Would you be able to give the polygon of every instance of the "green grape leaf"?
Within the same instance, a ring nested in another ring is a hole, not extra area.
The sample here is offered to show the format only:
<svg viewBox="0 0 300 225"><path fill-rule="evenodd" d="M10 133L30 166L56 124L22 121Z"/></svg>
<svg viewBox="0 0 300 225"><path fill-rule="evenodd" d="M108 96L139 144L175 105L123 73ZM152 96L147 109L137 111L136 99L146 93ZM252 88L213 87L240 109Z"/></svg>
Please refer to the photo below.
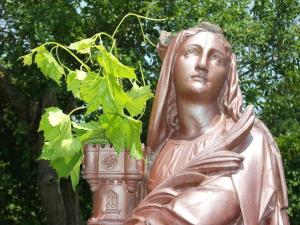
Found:
<svg viewBox="0 0 300 225"><path fill-rule="evenodd" d="M82 154L78 161L73 168L70 175L71 175L71 181L73 190L75 191L77 184L78 186L80 175L80 166L82 162L83 158Z"/></svg>
<svg viewBox="0 0 300 225"><path fill-rule="evenodd" d="M85 79L87 75L88 74L84 71L80 70L77 70L75 71L76 75L76 79L81 81Z"/></svg>
<svg viewBox="0 0 300 225"><path fill-rule="evenodd" d="M44 75L44 76L53 80L60 85L60 80L63 74L65 74L63 67L59 65L59 64L56 60L51 53L44 48L41 48L37 53L35 57L35 62L40 69Z"/></svg>
<svg viewBox="0 0 300 225"><path fill-rule="evenodd" d="M45 160L51 160L49 161L56 159L56 154L53 154L53 151L54 153L57 149L56 145L57 146L59 147L59 144L55 142L44 142L44 145L43 146L41 155L38 158L38 160L44 159Z"/></svg>
<svg viewBox="0 0 300 225"><path fill-rule="evenodd" d="M101 105L101 101L103 100L102 92L106 90L107 90L105 79L97 74L93 72L92 72L88 74L88 75L83 81L80 87L80 94L82 98L87 104L87 109L86 114L88 114L96 110L98 110Z"/></svg>
<svg viewBox="0 0 300 225"><path fill-rule="evenodd" d="M104 114L99 116L99 120L101 124L101 127L106 130L111 124L111 121L116 119L118 115L116 114Z"/></svg>
<svg viewBox="0 0 300 225"><path fill-rule="evenodd" d="M150 85L140 87L135 83L134 82L133 86L129 92L126 104L126 108L132 117L136 116L142 113L145 107L146 103L147 100L153 97L153 95L150 89Z"/></svg>
<svg viewBox="0 0 300 225"><path fill-rule="evenodd" d="M106 113L107 112L118 112L122 110L121 106L118 109L116 104L114 100L110 94L110 93L107 81L104 77L100 77L97 73L92 72L88 74L88 75L82 82L80 89L80 94L82 98L87 104L87 109L86 114L88 114L94 111L99 109L100 105Z"/></svg>
<svg viewBox="0 0 300 225"><path fill-rule="evenodd" d="M79 133L77 137L79 141L80 140L82 144L92 143L93 144L105 144L109 143L105 135L105 131L103 129L101 130L93 130L82 132L79 136Z"/></svg>
<svg viewBox="0 0 300 225"><path fill-rule="evenodd" d="M38 131L43 131L44 133L44 135L45 141L49 141L53 140L60 135L60 130L59 126L53 126L50 124L49 117L49 113L56 113L60 114L61 110L59 108L55 107L49 107L51 108L47 108L45 113L42 115Z"/></svg>
<svg viewBox="0 0 300 225"><path fill-rule="evenodd" d="M70 156L77 152L81 150L81 144L80 140L72 138L73 139L63 139L61 142L61 147L60 151L57 152L57 156L60 157Z"/></svg>
<svg viewBox="0 0 300 225"><path fill-rule="evenodd" d="M48 113L48 118L49 122L52 127L58 126L58 125L63 123L68 122L69 118L69 116L63 113L60 109L57 108L53 110L49 110Z"/></svg>
<svg viewBox="0 0 300 225"><path fill-rule="evenodd" d="M46 50L45 46L43 45L41 45L31 50L32 53L36 53L37 52Z"/></svg>
<svg viewBox="0 0 300 225"><path fill-rule="evenodd" d="M61 133L60 135L61 139L69 139L73 137L71 125L71 120L69 116L68 115L68 120L64 121L59 125L60 127L60 133Z"/></svg>
<svg viewBox="0 0 300 225"><path fill-rule="evenodd" d="M66 82L67 82L67 91L72 91L73 95L77 98L81 99L80 94L80 87L82 80L83 80L87 77L87 73L83 71L79 70L74 70L76 71L72 71L68 74Z"/></svg>
<svg viewBox="0 0 300 225"><path fill-rule="evenodd" d="M81 150L81 141L73 137L71 124L72 124L70 117L62 112L59 108L54 107L46 108L46 112L43 115L40 124L39 131L44 131L44 137L45 141L40 159L53 160L57 158L64 157L69 157L73 155Z"/></svg>
<svg viewBox="0 0 300 225"><path fill-rule="evenodd" d="M105 136L105 130L100 126L100 122L93 121L83 124L72 122L73 127L76 129L76 138L81 141L82 145L87 144L85 143L104 144L109 142Z"/></svg>
<svg viewBox="0 0 300 225"><path fill-rule="evenodd" d="M116 107L118 112L122 113L125 106L126 105L128 96L127 95L124 91L121 84L118 82L116 78L112 76L108 76L111 92L113 96L114 105L112 106ZM104 109L108 108L110 106L107 104L111 103L108 101L104 101L103 106ZM117 112L115 111L108 111L109 112ZM106 113L107 111L104 110Z"/></svg>
<svg viewBox="0 0 300 225"><path fill-rule="evenodd" d="M88 74L88 75L83 81L80 87L80 94L82 98L87 104L87 111L86 113L88 114L96 110L100 107L101 103L101 98L104 97L100 95L101 90L105 89L105 82L104 78L93 72L92 72Z"/></svg>
<svg viewBox="0 0 300 225"><path fill-rule="evenodd" d="M127 119L130 129L130 139L129 144L130 142L129 150L130 148L130 153L131 157L133 157L137 159L142 159L143 157L142 147L141 143L140 138L142 131L142 123L140 120L136 120L130 117L127 117Z"/></svg>
<svg viewBox="0 0 300 225"><path fill-rule="evenodd" d="M133 68L123 65L115 56L106 50L104 46L98 45L96 46L99 51L97 58L98 63L102 66L107 73L116 77L121 78L130 78L137 79Z"/></svg>
<svg viewBox="0 0 300 225"><path fill-rule="evenodd" d="M130 152L130 156L137 159L142 159L143 157L142 147L141 143L139 139L136 139L131 145Z"/></svg>
<svg viewBox="0 0 300 225"><path fill-rule="evenodd" d="M70 49L75 50L79 53L84 54L88 54L90 53L90 49L94 44L95 40L92 38L86 38L88 39L84 39L77 42L71 43L69 46Z"/></svg>
<svg viewBox="0 0 300 225"><path fill-rule="evenodd" d="M111 115L113 114L104 114L99 117L101 123L103 127L106 131L105 133L109 140L113 145L116 151L119 152L129 148L131 156L132 156L138 159L142 159L142 152L140 138L141 133L142 129L142 125L141 121L132 119L131 117L121 116L117 114Z"/></svg>
<svg viewBox="0 0 300 225"><path fill-rule="evenodd" d="M45 142L42 150L42 154L40 155L38 159L50 160L54 160L61 157L70 157L81 150L82 144L81 146L81 141L78 139L63 139L59 138L55 140L50 142Z"/></svg>
<svg viewBox="0 0 300 225"><path fill-rule="evenodd" d="M32 53L28 53L30 54L27 54L19 58L23 60L23 65L27 65L28 66L32 64Z"/></svg>
<svg viewBox="0 0 300 225"><path fill-rule="evenodd" d="M69 177L73 169L76 165L77 163L82 162L82 154L81 152L75 154L70 157L68 157L58 158L50 162L50 164L56 171L59 177L59 178L64 177Z"/></svg>
<svg viewBox="0 0 300 225"><path fill-rule="evenodd" d="M100 127L100 123L96 121L91 121L87 123L82 123L72 122L73 127L78 129L85 130L96 130L103 129Z"/></svg>

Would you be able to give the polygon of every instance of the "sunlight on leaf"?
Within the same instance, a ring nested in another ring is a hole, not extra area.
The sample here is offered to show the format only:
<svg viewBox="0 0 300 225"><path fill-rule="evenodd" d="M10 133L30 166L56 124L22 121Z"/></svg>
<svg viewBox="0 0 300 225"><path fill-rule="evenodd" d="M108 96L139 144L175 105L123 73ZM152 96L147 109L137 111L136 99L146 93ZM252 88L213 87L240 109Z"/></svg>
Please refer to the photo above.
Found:
<svg viewBox="0 0 300 225"><path fill-rule="evenodd" d="M117 105L110 94L110 93L107 81L104 77L101 77L97 74L92 72L88 74L88 75L82 82L82 84L80 88L80 94L82 98L86 103L87 101L87 110L86 114L88 114L99 109L100 105L102 107L105 112L120 112L124 109L122 104ZM111 87L116 89L119 87L113 86Z"/></svg>
<svg viewBox="0 0 300 225"><path fill-rule="evenodd" d="M76 71L70 71L68 75L67 76L67 81L66 79L67 86L67 90L72 92L76 98L77 98L81 99L80 92L80 87L83 80L87 77L87 73L83 71L79 70L74 70Z"/></svg>
<svg viewBox="0 0 300 225"><path fill-rule="evenodd" d="M72 187L74 191L76 190L76 186L77 186L79 182L80 172L80 166L82 162L83 158L83 156L81 156L71 171L71 179Z"/></svg>
<svg viewBox="0 0 300 225"><path fill-rule="evenodd" d="M136 116L142 113L145 107L147 100L153 97L153 95L150 89L150 85L140 87L135 84L137 83L134 83L132 89L129 91L128 96L129 97L127 100L126 104L126 108L132 117Z"/></svg>
<svg viewBox="0 0 300 225"><path fill-rule="evenodd" d="M23 60L23 65L27 65L28 66L32 64L32 53L28 53L30 54L25 55L19 58Z"/></svg>
<svg viewBox="0 0 300 225"><path fill-rule="evenodd" d="M54 127L58 125L64 121L66 121L70 118L66 115L60 110L56 111L56 110L54 111L49 111L49 115L48 118L50 125Z"/></svg>
<svg viewBox="0 0 300 225"><path fill-rule="evenodd" d="M140 159L142 158L142 152L140 138L141 133L142 129L142 125L141 121L130 118L125 116L125 117L116 114L112 115L105 114L100 116L100 121L102 125L107 129L105 133L108 138L113 145L116 151L119 152L126 149L130 150L130 154L134 157Z"/></svg>
<svg viewBox="0 0 300 225"><path fill-rule="evenodd" d="M82 154L81 153L77 153L70 157L68 157L58 158L52 161L51 160L51 165L57 172L59 177L66 177L70 176L71 172L76 165L77 163L82 161L81 156L82 158Z"/></svg>
<svg viewBox="0 0 300 225"><path fill-rule="evenodd" d="M88 39L84 39L77 42L71 43L69 46L70 49L75 50L79 53L84 54L88 54L90 53L90 49L94 43L94 39L90 38L86 38Z"/></svg>
<svg viewBox="0 0 300 225"><path fill-rule="evenodd" d="M37 52L36 56L35 57L35 61L37 65L40 69L44 75L44 76L53 80L59 85L60 85L60 80L63 74L65 74L63 67L59 65L59 64L50 52L45 49L42 50Z"/></svg>
<svg viewBox="0 0 300 225"><path fill-rule="evenodd" d="M136 75L133 68L123 65L117 58L106 50L105 47L101 46L102 45L97 45L97 49L99 50L99 55L98 53L97 59L98 63L102 66L107 73L116 77L123 78L131 78L136 79Z"/></svg>

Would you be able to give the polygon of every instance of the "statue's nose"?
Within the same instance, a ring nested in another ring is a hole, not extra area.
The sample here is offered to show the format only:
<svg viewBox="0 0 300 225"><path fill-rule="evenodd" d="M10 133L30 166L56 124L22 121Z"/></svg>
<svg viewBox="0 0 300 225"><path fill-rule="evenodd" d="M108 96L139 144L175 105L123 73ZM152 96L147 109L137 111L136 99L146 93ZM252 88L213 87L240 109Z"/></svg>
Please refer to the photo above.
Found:
<svg viewBox="0 0 300 225"><path fill-rule="evenodd" d="M200 58L197 60L196 68L197 70L201 70L206 72L208 71L208 67L207 56L203 54L203 55L198 57Z"/></svg>

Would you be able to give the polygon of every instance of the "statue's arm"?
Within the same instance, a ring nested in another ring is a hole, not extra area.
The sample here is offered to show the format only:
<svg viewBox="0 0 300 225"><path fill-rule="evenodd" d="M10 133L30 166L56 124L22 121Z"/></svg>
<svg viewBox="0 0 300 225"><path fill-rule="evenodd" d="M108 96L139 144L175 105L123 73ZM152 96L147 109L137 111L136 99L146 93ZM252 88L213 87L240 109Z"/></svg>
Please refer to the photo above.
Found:
<svg viewBox="0 0 300 225"><path fill-rule="evenodd" d="M219 176L206 181L197 187L187 188L169 202L166 204L161 204L146 202L144 203L142 209L132 216L137 216L143 219L136 223L128 223L128 225L135 224L147 224L163 225L172 224L176 225L203 224L209 225L210 224L230 224L240 219L240 209L237 197L230 176Z"/></svg>

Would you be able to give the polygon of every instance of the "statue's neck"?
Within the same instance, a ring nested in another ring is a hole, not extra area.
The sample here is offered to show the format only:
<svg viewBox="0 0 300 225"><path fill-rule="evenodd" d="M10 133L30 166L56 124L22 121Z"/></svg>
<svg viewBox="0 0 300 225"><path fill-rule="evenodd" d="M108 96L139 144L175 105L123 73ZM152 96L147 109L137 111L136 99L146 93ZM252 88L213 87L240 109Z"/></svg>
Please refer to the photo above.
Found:
<svg viewBox="0 0 300 225"><path fill-rule="evenodd" d="M186 101L186 98L182 99L176 99L177 109L179 124L179 130L176 136L181 139L192 139L212 130L217 126L220 120L221 115L217 101L213 102L206 103L192 102Z"/></svg>

